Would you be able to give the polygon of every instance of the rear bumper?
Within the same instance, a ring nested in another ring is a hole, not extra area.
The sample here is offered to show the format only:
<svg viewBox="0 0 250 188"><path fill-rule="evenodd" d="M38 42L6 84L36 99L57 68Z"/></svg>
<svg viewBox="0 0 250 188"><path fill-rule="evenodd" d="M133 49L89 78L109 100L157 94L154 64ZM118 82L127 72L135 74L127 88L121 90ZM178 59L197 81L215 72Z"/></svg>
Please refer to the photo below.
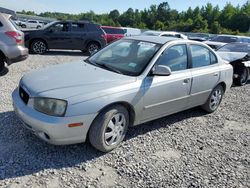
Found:
<svg viewBox="0 0 250 188"><path fill-rule="evenodd" d="M28 49L23 46L12 46L7 49L6 50L5 55L7 59L7 64L10 65L10 64L25 60L26 58L27 60L28 54Z"/></svg>
<svg viewBox="0 0 250 188"><path fill-rule="evenodd" d="M63 145L79 143L84 142L86 139L89 128L92 122L96 116L96 114L90 114L77 116L67 117L55 117L46 115L39 112L28 106L23 102L19 96L18 89L16 89L12 94L13 106L16 114L23 122L22 126L29 130L41 139L51 144L58 145ZM74 127L69 127L68 125L73 123L77 123L82 121L83 125L82 126Z"/></svg>

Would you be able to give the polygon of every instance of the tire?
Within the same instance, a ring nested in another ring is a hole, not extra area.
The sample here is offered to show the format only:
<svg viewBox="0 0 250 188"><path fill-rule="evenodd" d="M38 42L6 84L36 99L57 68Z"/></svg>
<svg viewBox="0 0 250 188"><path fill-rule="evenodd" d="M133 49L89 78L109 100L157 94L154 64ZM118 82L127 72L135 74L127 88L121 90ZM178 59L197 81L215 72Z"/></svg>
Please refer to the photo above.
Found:
<svg viewBox="0 0 250 188"><path fill-rule="evenodd" d="M127 109L122 106L118 105L109 108L100 113L94 121L90 128L89 133L89 140L92 146L99 150L103 152L108 152L116 148L123 141L128 128L129 122L129 115Z"/></svg>
<svg viewBox="0 0 250 188"><path fill-rule="evenodd" d="M1 74L4 69L5 67L5 62L4 58L0 53L0 72Z"/></svg>
<svg viewBox="0 0 250 188"><path fill-rule="evenodd" d="M96 42L90 42L87 47L87 51L89 55L91 55L98 51L100 49L100 45Z"/></svg>
<svg viewBox="0 0 250 188"><path fill-rule="evenodd" d="M31 45L30 46L30 51L35 54L42 54L46 52L47 51L47 47L46 43L42 40L38 40L40 39L32 41Z"/></svg>
<svg viewBox="0 0 250 188"><path fill-rule="evenodd" d="M234 84L238 86L242 86L246 84L248 82L249 74L249 69L246 67L239 67L237 71L236 70L236 74L238 74L238 77L234 79Z"/></svg>
<svg viewBox="0 0 250 188"><path fill-rule="evenodd" d="M223 89L222 85L219 85L215 87L210 94L208 99L204 105L203 104L202 108L209 113L211 113L215 111L216 111L220 104L222 100L224 93L224 87Z"/></svg>
<svg viewBox="0 0 250 188"><path fill-rule="evenodd" d="M26 28L26 25L24 24L21 25L22 28Z"/></svg>
<svg viewBox="0 0 250 188"><path fill-rule="evenodd" d="M37 26L37 29L40 29L41 27L42 26Z"/></svg>

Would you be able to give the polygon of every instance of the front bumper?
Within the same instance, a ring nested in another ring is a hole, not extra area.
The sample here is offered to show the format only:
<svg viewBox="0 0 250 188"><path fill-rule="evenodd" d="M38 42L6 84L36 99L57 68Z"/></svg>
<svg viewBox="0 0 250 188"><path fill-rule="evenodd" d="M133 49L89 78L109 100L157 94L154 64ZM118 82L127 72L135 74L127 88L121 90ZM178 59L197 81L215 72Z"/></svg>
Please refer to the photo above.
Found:
<svg viewBox="0 0 250 188"><path fill-rule="evenodd" d="M68 117L55 117L46 115L39 112L26 105L19 96L18 88L12 93L13 105L16 114L24 123L22 126L28 129L40 138L45 141L51 144L58 145L64 145L85 142L89 128L92 122L96 116L96 114L92 114L76 116ZM83 126L73 127L68 127L68 125L73 123L77 123L79 122L83 122Z"/></svg>

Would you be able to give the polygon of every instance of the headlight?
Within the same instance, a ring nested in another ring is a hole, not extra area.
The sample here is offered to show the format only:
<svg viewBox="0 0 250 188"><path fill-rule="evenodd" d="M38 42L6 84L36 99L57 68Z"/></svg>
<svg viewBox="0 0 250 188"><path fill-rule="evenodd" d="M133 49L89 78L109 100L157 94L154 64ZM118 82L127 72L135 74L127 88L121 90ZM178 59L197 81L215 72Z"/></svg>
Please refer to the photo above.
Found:
<svg viewBox="0 0 250 188"><path fill-rule="evenodd" d="M42 113L53 116L64 116L66 111L67 105L67 101L58 99L46 98L33 98L32 105L34 109Z"/></svg>

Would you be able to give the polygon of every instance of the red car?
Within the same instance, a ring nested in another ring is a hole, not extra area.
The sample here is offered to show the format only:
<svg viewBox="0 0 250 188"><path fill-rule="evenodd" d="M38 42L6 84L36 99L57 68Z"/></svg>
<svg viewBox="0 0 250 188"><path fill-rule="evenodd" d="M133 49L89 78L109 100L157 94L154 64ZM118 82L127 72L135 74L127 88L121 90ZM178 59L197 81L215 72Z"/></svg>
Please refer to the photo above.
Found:
<svg viewBox="0 0 250 188"><path fill-rule="evenodd" d="M112 42L112 41L120 39L124 37L125 33L124 29L119 27L105 26L101 26L101 27L106 33L107 44L108 43Z"/></svg>

